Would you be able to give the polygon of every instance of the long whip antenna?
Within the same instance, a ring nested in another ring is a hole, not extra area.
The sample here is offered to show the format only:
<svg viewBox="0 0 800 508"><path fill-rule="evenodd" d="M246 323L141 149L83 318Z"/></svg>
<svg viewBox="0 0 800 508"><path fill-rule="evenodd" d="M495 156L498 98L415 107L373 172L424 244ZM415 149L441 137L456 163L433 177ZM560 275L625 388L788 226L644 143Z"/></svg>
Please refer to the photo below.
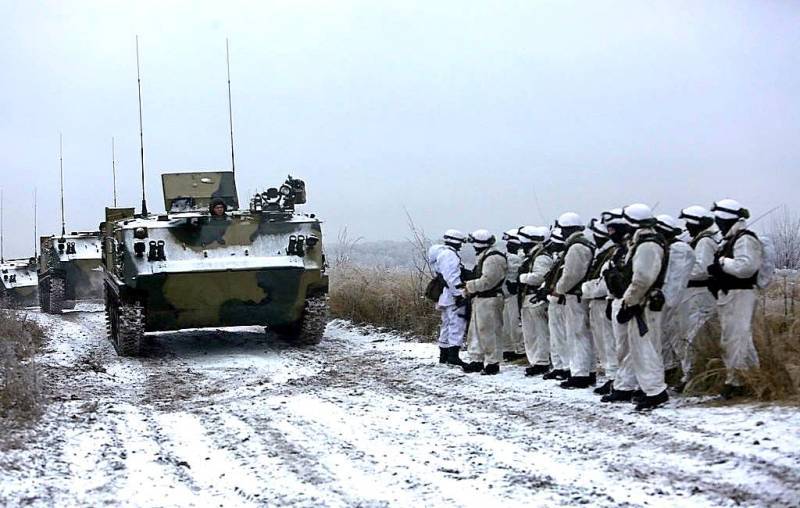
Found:
<svg viewBox="0 0 800 508"><path fill-rule="evenodd" d="M142 102L141 87L140 68L139 49L138 34L136 37L136 52L137 74L138 96L139 115L140 147L141 174L142 196L142 215L146 215L148 214L146 202L145 187L145 168L144 157L143 138L142 115Z"/></svg>
<svg viewBox="0 0 800 508"><path fill-rule="evenodd" d="M226 40L226 57L227 75L228 97L229 116L229 120L231 151L232 172L235 174L235 167L234 144L233 130L232 107L231 82L230 73L229 41L227 37Z"/></svg>
<svg viewBox="0 0 800 508"><path fill-rule="evenodd" d="M34 201L34 258L38 258L38 209L37 190L36 186L33 193Z"/></svg>
<svg viewBox="0 0 800 508"><path fill-rule="evenodd" d="M115 148L115 141L113 135L111 139L112 157L112 174L113 196L113 204L116 209L117 206L117 198L116 175L116 171Z"/></svg>
<svg viewBox="0 0 800 508"><path fill-rule="evenodd" d="M3 222L4 216L3 217L4 207L4 202L3 189L0 189L0 263L4 262L4 226Z"/></svg>
<svg viewBox="0 0 800 508"><path fill-rule="evenodd" d="M62 238L65 234L65 218L64 195L63 165L63 150L62 135L63 134L59 133L59 152L60 174L60 189L61 193L60 197L61 211L61 218L62 232L61 231Z"/></svg>

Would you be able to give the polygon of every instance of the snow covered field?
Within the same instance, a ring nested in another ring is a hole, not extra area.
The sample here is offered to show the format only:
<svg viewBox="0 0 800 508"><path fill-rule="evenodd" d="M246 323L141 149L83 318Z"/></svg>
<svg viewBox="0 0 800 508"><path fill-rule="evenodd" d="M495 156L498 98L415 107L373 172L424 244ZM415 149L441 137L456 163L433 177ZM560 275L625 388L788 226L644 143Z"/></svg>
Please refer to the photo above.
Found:
<svg viewBox="0 0 800 508"><path fill-rule="evenodd" d="M439 506L800 506L800 411L794 407L722 406L698 399L679 399L648 415L635 414L631 405L603 405L588 391L564 391L543 380L524 378L522 365L504 366L497 377L468 376L455 369L436 364L436 346L333 322L322 345L300 349L271 339L255 328L153 334L148 354L142 359L119 359L106 339L101 307L84 307L60 317L32 313L48 330L49 340L40 361L49 402L42 420L33 430L0 430L0 505L9 506Z"/></svg>

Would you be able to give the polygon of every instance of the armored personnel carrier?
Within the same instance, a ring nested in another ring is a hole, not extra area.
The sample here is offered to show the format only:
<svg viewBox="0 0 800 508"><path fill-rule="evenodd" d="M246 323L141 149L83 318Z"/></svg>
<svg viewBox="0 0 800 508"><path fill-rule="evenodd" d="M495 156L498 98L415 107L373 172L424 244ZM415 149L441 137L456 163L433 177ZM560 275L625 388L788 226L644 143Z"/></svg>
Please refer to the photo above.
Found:
<svg viewBox="0 0 800 508"><path fill-rule="evenodd" d="M38 287L37 267L35 258L21 259L4 260L0 265L0 305L16 307L37 305L38 301L37 291Z"/></svg>
<svg viewBox="0 0 800 508"><path fill-rule="evenodd" d="M85 300L99 300L103 298L102 286L102 269L100 265L101 245L99 232L72 232L71 234L47 236L40 239L41 254L39 258L38 269L39 300L42 311L53 314L60 314L63 310L74 307L76 301Z"/></svg>
<svg viewBox="0 0 800 508"><path fill-rule="evenodd" d="M297 213L294 206L307 202L304 181L289 177L284 184L253 196L247 209L239 209L234 174L230 172L193 172L162 175L165 214L133 216L133 210L107 209L107 217L102 226L104 281L109 338L120 356L140 355L144 332L225 326L262 325L287 339L303 343L316 343L321 340L327 321L328 278L322 244L321 223L315 216Z"/></svg>

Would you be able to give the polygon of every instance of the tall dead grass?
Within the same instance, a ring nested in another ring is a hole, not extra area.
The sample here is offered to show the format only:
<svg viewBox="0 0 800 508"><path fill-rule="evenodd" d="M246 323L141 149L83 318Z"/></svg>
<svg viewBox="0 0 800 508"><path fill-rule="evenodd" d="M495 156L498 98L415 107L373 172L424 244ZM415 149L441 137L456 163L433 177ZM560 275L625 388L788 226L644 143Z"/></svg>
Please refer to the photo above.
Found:
<svg viewBox="0 0 800 508"><path fill-rule="evenodd" d="M398 269L384 269L377 267L360 267L355 265L343 264L333 268L331 272L331 283L330 302L332 315L359 324L367 324L413 334L422 338L431 338L436 335L440 318L431 301L424 299L423 292L428 280L410 270Z"/></svg>
<svg viewBox="0 0 800 508"><path fill-rule="evenodd" d="M800 402L800 318L765 311L764 307L759 306L754 323L754 341L759 357L760 366L741 372L745 387L752 397L761 401L789 401ZM725 381L726 371L722 358L722 352L719 339L720 333L718 321L713 320L701 332L696 339L694 362L697 374L690 381L687 386L687 392L698 394L718 394Z"/></svg>
<svg viewBox="0 0 800 508"><path fill-rule="evenodd" d="M19 311L6 309L0 311L0 417L21 416L34 413L38 410L40 398L40 387L34 355L42 343L44 333L38 324L29 319L26 313Z"/></svg>

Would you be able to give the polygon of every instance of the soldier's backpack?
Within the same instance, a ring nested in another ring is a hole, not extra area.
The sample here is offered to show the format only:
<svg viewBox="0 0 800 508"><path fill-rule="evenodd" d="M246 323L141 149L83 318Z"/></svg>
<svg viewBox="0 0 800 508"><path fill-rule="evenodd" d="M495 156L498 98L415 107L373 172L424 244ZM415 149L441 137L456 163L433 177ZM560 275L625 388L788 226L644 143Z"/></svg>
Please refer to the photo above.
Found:
<svg viewBox="0 0 800 508"><path fill-rule="evenodd" d="M763 237L758 237L762 245L762 263L758 273L757 283L757 287L761 289L767 288L772 281L774 277L776 269L777 255L774 243L769 235L763 235Z"/></svg>
<svg viewBox="0 0 800 508"><path fill-rule="evenodd" d="M425 297L430 300L437 302L442 294L446 285L445 279L441 274L437 273L436 277L431 279L426 286L424 293Z"/></svg>

